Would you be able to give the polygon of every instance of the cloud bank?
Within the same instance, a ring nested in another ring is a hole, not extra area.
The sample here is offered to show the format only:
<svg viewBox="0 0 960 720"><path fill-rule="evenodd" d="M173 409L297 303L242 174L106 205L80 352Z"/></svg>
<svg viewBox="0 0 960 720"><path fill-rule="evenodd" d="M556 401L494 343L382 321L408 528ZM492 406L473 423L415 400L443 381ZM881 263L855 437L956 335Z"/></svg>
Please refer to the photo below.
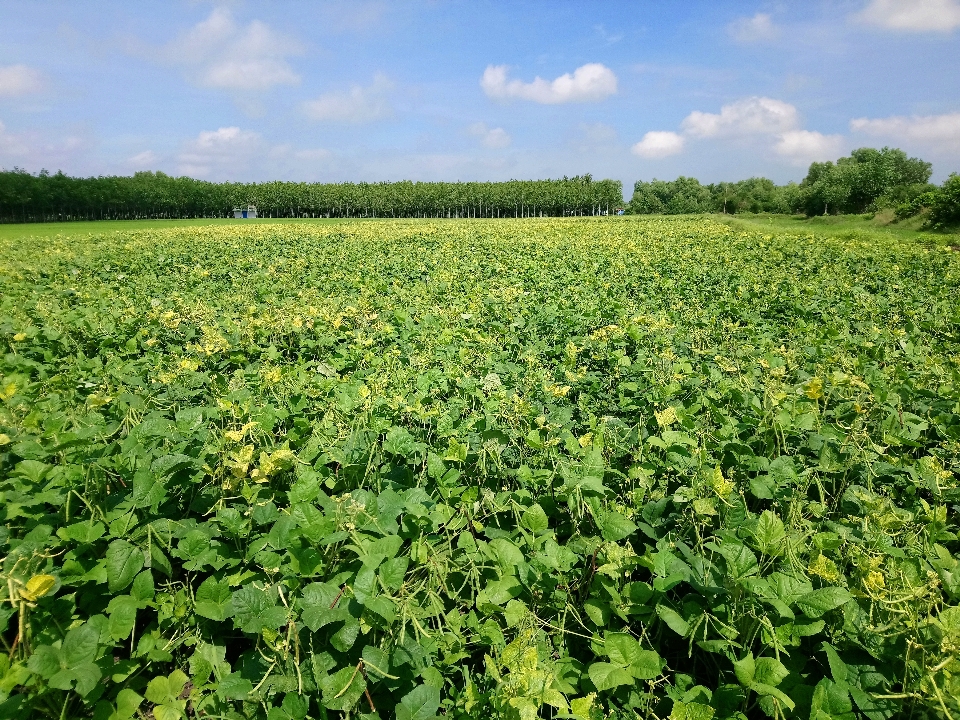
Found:
<svg viewBox="0 0 960 720"><path fill-rule="evenodd" d="M863 10L853 17L857 21L895 31L916 32L950 32L960 26L960 0L871 0Z"/></svg>
<svg viewBox="0 0 960 720"><path fill-rule="evenodd" d="M17 97L42 91L45 85L45 77L40 71L22 64L16 64L7 66L0 66L0 97Z"/></svg>
<svg viewBox="0 0 960 720"><path fill-rule="evenodd" d="M393 110L389 100L389 94L393 88L393 83L382 74L378 74L371 85L365 88L355 84L348 92L324 94L313 100L303 103L302 108L305 115L312 120L323 122L356 123L371 122L392 116Z"/></svg>
<svg viewBox="0 0 960 720"><path fill-rule="evenodd" d="M850 126L852 131L880 138L886 138L896 142L911 142L947 152L960 152L960 112L939 115L919 116L894 116L876 119L858 118L851 121Z"/></svg>
<svg viewBox="0 0 960 720"><path fill-rule="evenodd" d="M197 85L226 90L265 90L278 85L297 85L301 78L287 62L287 58L301 53L300 44L294 39L277 32L261 21L255 20L245 26L239 26L228 9L220 7L213 10L209 17L175 39L154 54L162 61L184 67L188 78Z"/></svg>
<svg viewBox="0 0 960 720"><path fill-rule="evenodd" d="M775 25L770 15L765 13L758 13L752 17L741 17L727 25L727 32L734 41L741 44L750 44L768 42L775 40L780 36L780 28Z"/></svg>

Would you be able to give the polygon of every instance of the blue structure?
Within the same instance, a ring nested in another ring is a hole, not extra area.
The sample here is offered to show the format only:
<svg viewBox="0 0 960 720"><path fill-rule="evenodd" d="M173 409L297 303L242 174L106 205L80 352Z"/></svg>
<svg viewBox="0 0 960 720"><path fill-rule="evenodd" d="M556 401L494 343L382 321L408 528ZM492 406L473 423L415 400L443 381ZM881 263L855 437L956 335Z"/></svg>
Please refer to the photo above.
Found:
<svg viewBox="0 0 960 720"><path fill-rule="evenodd" d="M255 205L249 205L245 208L235 207L233 211L235 219L240 219L257 218L257 211Z"/></svg>

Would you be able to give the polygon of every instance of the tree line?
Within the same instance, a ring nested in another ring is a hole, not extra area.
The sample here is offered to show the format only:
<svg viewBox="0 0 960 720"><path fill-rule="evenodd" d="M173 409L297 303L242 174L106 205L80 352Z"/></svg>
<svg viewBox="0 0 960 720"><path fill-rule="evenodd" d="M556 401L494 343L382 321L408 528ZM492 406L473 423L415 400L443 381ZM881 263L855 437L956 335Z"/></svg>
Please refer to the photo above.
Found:
<svg viewBox="0 0 960 720"><path fill-rule="evenodd" d="M0 222L20 222L122 219L230 217L235 207L255 206L262 217L486 217L490 218L611 214L623 206L630 214L688 214L700 213L859 214L893 207L899 219L925 213L934 227L960 223L960 176L953 175L940 187L930 184L931 165L896 148L861 148L834 162L813 162L802 182L777 185L766 177L702 185L696 178L680 177L672 181L637 181L630 202L624 205L622 183L612 180L594 180L590 174L553 180L490 182L423 182L337 183L273 182L258 183L212 182L154 172L138 172L132 176L70 177L61 172L32 174L19 168L0 172Z"/></svg>
<svg viewBox="0 0 960 720"><path fill-rule="evenodd" d="M19 168L0 172L0 222L42 222L80 220L230 217L235 207L255 206L260 217L510 217L596 215L611 213L624 206L622 182L611 180L595 180L589 175L549 180L490 182L419 182L341 183L269 182L261 183L211 182L185 177L173 177L160 172L138 172L132 176L70 177L61 172L32 174Z"/></svg>
<svg viewBox="0 0 960 720"><path fill-rule="evenodd" d="M754 213L800 214L809 216L828 214L860 214L892 207L901 220L928 210L931 226L946 226L960 222L960 176L953 175L940 187L930 184L931 164L897 149L885 147L881 149L860 148L834 162L813 162L802 182L777 185L767 178L753 178L737 182L725 182L703 185L696 178L680 177L673 181L637 181L627 211L636 214Z"/></svg>

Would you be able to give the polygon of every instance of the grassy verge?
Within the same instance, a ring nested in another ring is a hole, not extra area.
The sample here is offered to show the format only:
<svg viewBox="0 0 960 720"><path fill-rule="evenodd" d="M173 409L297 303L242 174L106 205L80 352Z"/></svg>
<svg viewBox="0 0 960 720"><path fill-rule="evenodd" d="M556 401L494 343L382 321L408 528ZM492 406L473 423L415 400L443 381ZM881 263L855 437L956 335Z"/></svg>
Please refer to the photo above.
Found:
<svg viewBox="0 0 960 720"><path fill-rule="evenodd" d="M939 246L960 247L960 230L945 232L925 230L923 218L912 218L905 221L896 221L891 212L882 212L874 215L816 216L809 218L781 215L744 215L732 216L716 215L715 218L733 227L750 230L801 233L810 233L835 237L880 237L922 242Z"/></svg>

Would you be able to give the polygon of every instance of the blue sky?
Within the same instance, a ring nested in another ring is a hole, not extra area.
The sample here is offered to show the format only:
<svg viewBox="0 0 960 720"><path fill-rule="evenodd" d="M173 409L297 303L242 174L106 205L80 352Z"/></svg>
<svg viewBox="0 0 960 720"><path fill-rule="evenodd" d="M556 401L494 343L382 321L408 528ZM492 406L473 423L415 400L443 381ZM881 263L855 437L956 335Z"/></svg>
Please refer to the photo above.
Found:
<svg viewBox="0 0 960 720"><path fill-rule="evenodd" d="M214 180L493 180L591 174L623 180L628 193L634 180L692 175L708 182L764 175L780 182L802 179L811 160L833 159L859 146L898 146L933 163L935 181L960 170L960 0L851 0L847 2L684 2L417 0L330 2L2 2L0 15L0 167L61 170L73 175L122 174L148 169Z"/></svg>

